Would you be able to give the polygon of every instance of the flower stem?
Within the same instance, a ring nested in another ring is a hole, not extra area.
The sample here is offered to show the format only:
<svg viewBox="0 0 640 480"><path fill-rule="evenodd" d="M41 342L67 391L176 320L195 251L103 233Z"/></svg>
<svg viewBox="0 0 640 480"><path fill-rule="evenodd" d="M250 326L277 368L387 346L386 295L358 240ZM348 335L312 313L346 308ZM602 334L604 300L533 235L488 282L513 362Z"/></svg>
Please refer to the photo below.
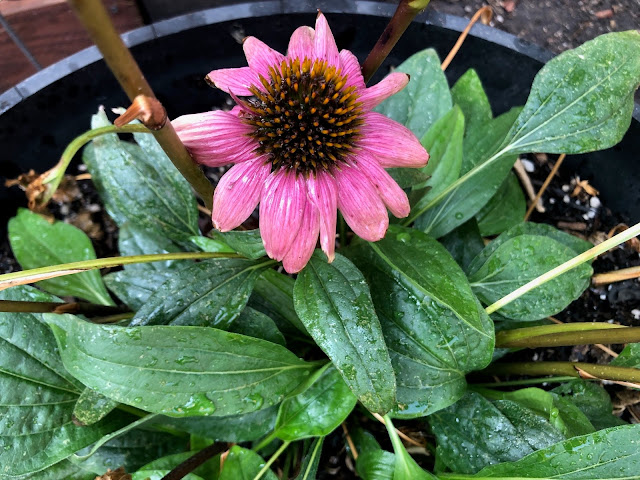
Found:
<svg viewBox="0 0 640 480"><path fill-rule="evenodd" d="M105 316L125 313L127 310L120 307L80 302L67 303L53 302L22 301L0 300L0 312L31 313L56 313L60 314L65 313L86 315L87 316Z"/></svg>
<svg viewBox="0 0 640 480"><path fill-rule="evenodd" d="M258 480L268 471L271 466L286 448L290 445L291 441L285 441L271 457L265 464L262 468L255 476L253 480Z"/></svg>
<svg viewBox="0 0 640 480"><path fill-rule="evenodd" d="M135 60L116 31L106 9L100 0L67 0L70 5L102 54L106 63L131 101L140 95L155 98L154 93L141 71ZM211 184L189 154L180 140L168 118L166 122L160 129L153 131L155 138L176 167L191 185L210 210L212 206L213 188Z"/></svg>
<svg viewBox="0 0 640 480"><path fill-rule="evenodd" d="M570 270L623 243L640 234L640 222L632 227L622 232L551 270L529 282L500 299L485 309L489 315L494 312L534 289Z"/></svg>
<svg viewBox="0 0 640 480"><path fill-rule="evenodd" d="M368 82L383 62L415 17L427 7L429 0L400 0L396 11L380 37L362 65L362 71L365 82Z"/></svg>
<svg viewBox="0 0 640 480"><path fill-rule="evenodd" d="M599 379L606 380L631 382L636 383L640 382L640 369L623 367L619 367L608 365L600 365L577 362L514 362L512 363L496 363L491 365L480 373L491 375L509 374L539 376L545 375L577 377L581 379L580 370Z"/></svg>
<svg viewBox="0 0 640 480"><path fill-rule="evenodd" d="M213 443L187 459L174 468L161 479L163 480L181 480L220 452L221 448L219 443Z"/></svg>
<svg viewBox="0 0 640 480"><path fill-rule="evenodd" d="M176 252L178 253L154 254L111 257L81 261L44 267L0 275L0 291L13 286L27 284L56 277L79 273L89 270L133 264L172 260L189 260L219 258L244 258L238 254L226 253L196 252Z"/></svg>
<svg viewBox="0 0 640 480"><path fill-rule="evenodd" d="M640 342L640 327L628 327L604 323L597 323L585 323L557 324L522 328L498 332L496 336L496 348L530 348L564 346L582 345L599 343L608 344L616 344Z"/></svg>

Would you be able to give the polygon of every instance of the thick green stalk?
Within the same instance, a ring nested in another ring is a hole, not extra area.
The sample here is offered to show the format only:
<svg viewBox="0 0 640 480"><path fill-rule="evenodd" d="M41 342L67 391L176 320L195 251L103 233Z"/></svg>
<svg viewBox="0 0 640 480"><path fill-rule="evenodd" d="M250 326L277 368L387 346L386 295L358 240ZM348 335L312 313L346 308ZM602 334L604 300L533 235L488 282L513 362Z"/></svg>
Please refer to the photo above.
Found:
<svg viewBox="0 0 640 480"><path fill-rule="evenodd" d="M557 376L555 377L549 377L525 379L499 382L477 383L469 383L469 388L473 389L474 387L483 388L494 388L529 385L548 383L560 383L569 381L575 378L572 376Z"/></svg>
<svg viewBox="0 0 640 480"><path fill-rule="evenodd" d="M500 299L485 309L489 315L494 312L534 289L553 279L574 268L619 245L635 237L640 234L640 223L639 223L624 231L564 263L540 276L536 278Z"/></svg>
<svg viewBox="0 0 640 480"><path fill-rule="evenodd" d="M508 374L538 376L548 375L559 376L568 376L582 378L581 371L598 379L607 380L640 383L640 369L623 367L619 367L608 365L600 365L577 362L514 362L512 363L496 363L491 365L480 373L490 375Z"/></svg>
<svg viewBox="0 0 640 480"><path fill-rule="evenodd" d="M389 23L362 65L362 71L365 82L368 82L388 55L415 17L427 7L429 0L400 0L397 9Z"/></svg>
<svg viewBox="0 0 640 480"><path fill-rule="evenodd" d="M67 0L70 5L102 54L106 63L131 101L141 95L155 99L154 93L144 76L135 60L115 29L106 9L100 0ZM160 145L179 171L192 186L208 208L212 208L213 187L182 144L170 121L167 119L158 129L154 129L153 134Z"/></svg>
<svg viewBox="0 0 640 480"><path fill-rule="evenodd" d="M581 345L598 343L605 344L616 344L640 342L640 327L628 327L605 323L583 323L559 324L523 328L498 332L496 336L496 348L530 348L564 346Z"/></svg>
<svg viewBox="0 0 640 480"><path fill-rule="evenodd" d="M0 291L13 286L27 284L56 277L79 273L89 270L105 268L133 264L172 260L191 260L217 258L244 258L238 254L224 253L198 252L178 252L176 253L157 254L111 257L97 259L87 260L44 267L0 275Z"/></svg>

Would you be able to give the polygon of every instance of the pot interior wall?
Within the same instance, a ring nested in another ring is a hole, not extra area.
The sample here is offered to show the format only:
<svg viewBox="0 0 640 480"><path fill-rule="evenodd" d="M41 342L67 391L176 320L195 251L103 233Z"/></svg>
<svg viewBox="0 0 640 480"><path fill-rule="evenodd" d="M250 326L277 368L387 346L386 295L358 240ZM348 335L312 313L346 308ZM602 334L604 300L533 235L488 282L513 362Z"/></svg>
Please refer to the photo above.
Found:
<svg viewBox="0 0 640 480"><path fill-rule="evenodd" d="M225 103L227 95L211 88L204 82L204 76L212 69L245 65L239 38L253 34L280 51L285 51L289 36L298 25L312 25L316 14L293 14L251 18L203 26L164 37L136 46L132 50L143 71L172 118L183 114L205 111ZM65 146L76 136L89 128L90 116L103 104L107 109L128 104L126 98L102 61L80 69L29 97L0 116L0 175L8 179L31 169L41 172L55 164ZM451 84L470 67L476 69L484 84L495 114L500 114L512 106L523 105L535 74L543 63L513 50L470 35L446 73ZM604 152L571 157L566 168L577 171L599 189L605 205L635 221L640 221L640 167L636 162L640 155L640 123L636 119L622 144ZM328 17L340 48L351 49L362 61L387 23L387 18L365 15L328 13ZM427 47L434 47L443 59L457 38L458 32L437 26L414 23L378 72L376 81L413 53ZM6 222L25 201L23 193L16 188L6 189L3 185L0 189L1 214L0 233L4 236Z"/></svg>

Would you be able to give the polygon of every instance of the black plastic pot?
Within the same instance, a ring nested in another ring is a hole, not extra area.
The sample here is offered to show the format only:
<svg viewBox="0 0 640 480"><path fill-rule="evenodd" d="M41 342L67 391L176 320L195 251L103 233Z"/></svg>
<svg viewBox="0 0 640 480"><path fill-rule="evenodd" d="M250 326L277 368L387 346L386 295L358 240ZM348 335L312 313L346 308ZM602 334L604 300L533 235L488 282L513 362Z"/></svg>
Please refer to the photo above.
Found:
<svg viewBox="0 0 640 480"><path fill-rule="evenodd" d="M255 35L274 48L284 51L291 33L298 25L312 25L318 8L327 15L339 47L352 50L362 61L395 10L393 4L368 1L323 0L319 1L282 0L251 2L205 10L156 23L127 33L125 39L152 86L172 117L206 110L225 101L225 94L206 85L203 78L211 69L245 65L240 39L247 35ZM51 66L28 79L0 96L0 176L11 178L32 168L40 172L52 167L70 140L89 128L90 115L102 104L109 108L127 104L126 98L102 61L96 48L92 47ZM476 69L484 84L495 114L524 103L534 76L551 54L506 33L477 24L446 73L451 84L470 67ZM605 205L635 222L640 220L640 107L636 105L633 122L623 141L607 151L567 158L566 168L577 172L598 188ZM378 72L378 78L413 53L428 47L434 47L443 58L468 22L461 18L429 11L414 22ZM25 202L23 192L2 186L0 190L1 213L0 232L3 237L6 220Z"/></svg>

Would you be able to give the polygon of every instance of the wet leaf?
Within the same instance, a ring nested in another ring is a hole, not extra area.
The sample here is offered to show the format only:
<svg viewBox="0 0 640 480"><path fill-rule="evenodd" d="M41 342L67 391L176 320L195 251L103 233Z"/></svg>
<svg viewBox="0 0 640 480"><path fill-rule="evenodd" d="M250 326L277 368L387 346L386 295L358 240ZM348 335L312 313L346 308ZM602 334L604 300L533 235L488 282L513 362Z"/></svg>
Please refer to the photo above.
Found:
<svg viewBox="0 0 640 480"><path fill-rule="evenodd" d="M582 411L597 430L625 424L623 420L612 414L613 408L609 393L601 386L596 383L578 379L560 385L551 391L559 396L567 398L578 408ZM629 346L637 344L629 344Z"/></svg>
<svg viewBox="0 0 640 480"><path fill-rule="evenodd" d="M640 368L640 343L631 343L626 345L618 357L612 360L611 364L617 366L621 367L634 368Z"/></svg>
<svg viewBox="0 0 640 480"><path fill-rule="evenodd" d="M52 224L39 215L24 209L19 209L17 216L11 219L8 224L9 238L14 255L23 269L30 269L78 261L95 259L96 255L90 239L82 231L71 225L57 221ZM36 283L43 289L56 295L65 296L75 296L95 303L109 305L113 304L106 289L98 270L92 270L72 275L64 276Z"/></svg>
<svg viewBox="0 0 640 480"><path fill-rule="evenodd" d="M387 171L398 185L403 189L407 189L419 184L426 182L430 177L419 170L421 169L405 168L389 168Z"/></svg>
<svg viewBox="0 0 640 480"><path fill-rule="evenodd" d="M465 120L459 107L456 106L434 123L420 141L430 155L428 165L420 170L431 177L425 182L414 186L414 189L429 187L428 192L418 201L412 205L412 209L420 209L452 183L459 178L462 161L462 149Z"/></svg>
<svg viewBox="0 0 640 480"><path fill-rule="evenodd" d="M523 110L513 126L503 144L511 153L538 152L576 154L609 148L620 141L629 126L634 105L633 95L640 82L640 57L637 53L640 48L640 32L628 31L602 35L573 50L562 53L548 62L540 71L534 80L529 97Z"/></svg>
<svg viewBox="0 0 640 480"><path fill-rule="evenodd" d="M184 249L166 237L144 230L138 226L128 223L120 227L118 234L118 242L119 252L121 256L131 256L138 255L182 252ZM167 261L145 263L125 265L123 269L139 272L158 271L162 271L173 268L179 268L187 263L186 261L169 260Z"/></svg>
<svg viewBox="0 0 640 480"><path fill-rule="evenodd" d="M298 275L294 289L294 306L307 331L330 359L363 405L373 412L386 413L394 405L395 391L395 379L388 352L366 282L359 270L347 259L338 254L332 264L328 264L324 255L316 251L303 271Z"/></svg>
<svg viewBox="0 0 640 480"><path fill-rule="evenodd" d="M207 237L203 236L194 236L189 239L194 244L201 250L206 252L219 253L223 252L232 253L236 251L230 247L222 241Z"/></svg>
<svg viewBox="0 0 640 480"><path fill-rule="evenodd" d="M484 248L484 242L478 228L476 219L471 219L466 222L438 240L449 252L461 268L466 272L471 262Z"/></svg>
<svg viewBox="0 0 640 480"><path fill-rule="evenodd" d="M314 367L302 361L282 346L261 340L207 327L152 326L127 328L110 325L98 325L85 322L71 315L48 315L44 317L53 330L60 349L65 368L85 385L117 401L154 413L160 413L175 417L188 416L222 416L249 413L278 403L299 385Z"/></svg>
<svg viewBox="0 0 640 480"><path fill-rule="evenodd" d="M611 428L567 440L531 454L517 461L486 467L472 478L502 478L573 479L578 478L601 479L636 479L640 470L640 425L626 425Z"/></svg>
<svg viewBox="0 0 640 480"><path fill-rule="evenodd" d="M255 282L268 263L238 259L221 258L194 263L171 274L168 278L147 300L131 322L131 326L150 325L178 325L209 326L226 329L245 307Z"/></svg>
<svg viewBox="0 0 640 480"><path fill-rule="evenodd" d="M522 222L527 208L525 197L517 177L511 171L498 190L485 206L476 214L479 229L482 236L490 236L497 235Z"/></svg>
<svg viewBox="0 0 640 480"><path fill-rule="evenodd" d="M564 439L563 435L547 421L526 408L511 400L501 400L493 403L476 393L468 393L454 405L429 416L428 420L437 441L437 458L453 471L467 474L476 473L485 466L507 461L516 461L539 448L548 446Z"/></svg>
<svg viewBox="0 0 640 480"><path fill-rule="evenodd" d="M392 480L393 478L395 463L395 454L378 448L361 452L356 461L356 471L363 480Z"/></svg>
<svg viewBox="0 0 640 480"><path fill-rule="evenodd" d="M324 372L313 384L302 393L284 400L280 407L275 429L276 437L286 441L294 441L311 437L322 437L328 435L344 421L356 405L357 400L336 369L332 367Z"/></svg>
<svg viewBox="0 0 640 480"><path fill-rule="evenodd" d="M229 454L226 459L220 475L219 480L254 480L256 476L261 469L265 465L265 461L256 453L250 450L238 446L234 446L229 450ZM269 469L261 478L267 480L278 480L275 474Z"/></svg>
<svg viewBox="0 0 640 480"><path fill-rule="evenodd" d="M128 222L147 232L181 243L187 243L190 236L199 235L197 203L188 183L173 165L152 136L148 134L136 134L135 138L139 146L119 140L116 134L101 135L94 139L90 148L86 148L83 154L83 159L89 170L108 212L120 227ZM104 112L100 110L92 119L92 129L110 124Z"/></svg>
<svg viewBox="0 0 640 480"><path fill-rule="evenodd" d="M452 103L447 80L441 68L441 64L437 54L434 49L426 49L411 56L394 70L409 74L411 79L408 85L398 93L390 97L377 106L374 110L408 127L415 134L417 138L421 138L436 121L452 108Z"/></svg>
<svg viewBox="0 0 640 480"><path fill-rule="evenodd" d="M266 315L249 307L245 307L237 318L234 319L229 326L228 331L262 339L274 343L282 345L286 345L285 338L278 329L274 321Z"/></svg>
<svg viewBox="0 0 640 480"><path fill-rule="evenodd" d="M473 134L491 120L493 116L490 104L479 77L474 69L469 69L459 78L451 89L452 102L461 109L465 119L465 137Z"/></svg>
<svg viewBox="0 0 640 480"><path fill-rule="evenodd" d="M392 226L381 241L364 246L353 254L354 261L367 276L397 379L397 406L393 413L395 417L409 418L423 416L449 406L464 394L466 388L465 373L485 367L490 362L494 341L493 324L473 294L463 272L443 246L423 233L412 229Z"/></svg>
<svg viewBox="0 0 640 480"><path fill-rule="evenodd" d="M215 232L213 236L217 239L220 239L228 245L235 251L244 256L251 259L258 259L266 255L259 229L254 230L247 230L243 231L237 230L226 232Z"/></svg>
<svg viewBox="0 0 640 480"><path fill-rule="evenodd" d="M54 337L42 318L43 314L13 313L0 312L0 424L2 432L0 439L0 476L16 476L39 472L61 461L104 436L130 423L130 416L122 414L111 415L105 419L88 427L78 427L72 422L73 409L83 387L67 372L61 361ZM16 287L0 292L0 300L54 301L58 299L31 287ZM62 465L52 471L74 471L70 466ZM54 474L46 474L52 479Z"/></svg>
<svg viewBox="0 0 640 480"><path fill-rule="evenodd" d="M134 473L133 472L131 479L134 480L162 480L171 470L140 470ZM190 473L181 478L184 480L204 480L203 478L193 473Z"/></svg>
<svg viewBox="0 0 640 480"><path fill-rule="evenodd" d="M485 305L490 305L523 285L576 256L575 251L553 239L545 236L523 234L501 241L499 246L493 250L484 263L468 277L474 292ZM549 281L501 308L498 312L503 316L516 320L538 320L560 312L574 300L588 287L593 270L589 264L583 264Z"/></svg>
<svg viewBox="0 0 640 480"><path fill-rule="evenodd" d="M174 270L149 270L142 273L137 270L122 270L105 275L103 279L109 290L114 294L126 305L135 312L145 305L153 293L166 281L174 275Z"/></svg>
<svg viewBox="0 0 640 480"><path fill-rule="evenodd" d="M93 390L85 388L76 402L73 412L73 416L77 421L83 425L90 425L99 421L108 415L118 404L112 400Z"/></svg>
<svg viewBox="0 0 640 480"><path fill-rule="evenodd" d="M461 175L468 175L466 180L440 200L435 203L431 202L425 213L416 219L415 226L434 237L438 238L448 233L474 216L493 196L509 173L516 160L516 156L508 154L493 158L492 156L497 150L512 125L520 110L516 108L496 118L485 123L483 127L476 130L465 139L463 145L463 155Z"/></svg>

